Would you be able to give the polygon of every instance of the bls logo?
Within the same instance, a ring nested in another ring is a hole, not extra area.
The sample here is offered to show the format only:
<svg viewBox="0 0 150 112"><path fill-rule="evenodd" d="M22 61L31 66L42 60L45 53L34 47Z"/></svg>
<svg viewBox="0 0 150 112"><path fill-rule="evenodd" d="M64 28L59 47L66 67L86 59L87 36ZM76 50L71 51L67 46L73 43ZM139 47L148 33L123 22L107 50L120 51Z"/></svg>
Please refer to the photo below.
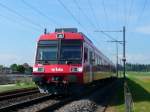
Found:
<svg viewBox="0 0 150 112"><path fill-rule="evenodd" d="M56 72L62 72L63 70L63 68L52 68L51 71Z"/></svg>

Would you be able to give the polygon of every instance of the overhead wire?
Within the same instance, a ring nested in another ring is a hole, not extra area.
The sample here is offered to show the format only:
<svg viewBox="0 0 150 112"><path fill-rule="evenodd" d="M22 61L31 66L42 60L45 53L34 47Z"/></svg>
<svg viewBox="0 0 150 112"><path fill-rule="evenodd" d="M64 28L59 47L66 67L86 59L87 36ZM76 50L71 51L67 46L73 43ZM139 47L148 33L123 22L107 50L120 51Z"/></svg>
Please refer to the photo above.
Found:
<svg viewBox="0 0 150 112"><path fill-rule="evenodd" d="M98 28L96 26L88 16L88 14L87 16L85 12L84 14L84 11L80 6L76 0L73 0L73 1L78 9L79 9L82 14L85 18L86 19L87 19L91 26L91 27ZM99 40L98 42L94 39L96 38L93 38L98 45L100 45Z"/></svg>
<svg viewBox="0 0 150 112"><path fill-rule="evenodd" d="M90 0L88 0L88 4L89 6L91 11L96 23L97 27L97 28L101 28L102 26L103 25L99 23L96 15L92 4Z"/></svg>
<svg viewBox="0 0 150 112"><path fill-rule="evenodd" d="M127 18L127 11L126 4L126 0L124 0L124 4L123 2L124 8L124 26L126 26Z"/></svg>
<svg viewBox="0 0 150 112"><path fill-rule="evenodd" d="M88 32L84 25L81 24L81 23L72 13L65 5L61 0L57 0L63 7L71 16L78 24L79 25L85 30L88 35L88 37L92 37L91 33ZM99 41L96 41L95 38L90 38L95 40L93 41L98 45L100 45Z"/></svg>
<svg viewBox="0 0 150 112"><path fill-rule="evenodd" d="M34 21L33 21L30 19L21 14L16 11L1 3L0 2L0 6L12 13L20 17L25 21L39 28L43 28L42 29L44 28L39 24Z"/></svg>
<svg viewBox="0 0 150 112"><path fill-rule="evenodd" d="M85 27L82 25L80 21L78 21L78 20L72 13L65 5L61 0L57 0L62 6L71 16L78 24L79 25L86 31Z"/></svg>
<svg viewBox="0 0 150 112"><path fill-rule="evenodd" d="M40 15L44 17L49 21L54 24L57 24L59 27L60 23L57 22L52 18L47 15L37 8L32 5L26 1L25 0L21 0L23 4L30 8L31 9L36 12Z"/></svg>
<svg viewBox="0 0 150 112"><path fill-rule="evenodd" d="M91 26L97 29L97 27L92 21L86 14L87 13L84 13L83 9L82 9L76 0L73 0L77 8L82 12L83 16L87 19Z"/></svg>
<svg viewBox="0 0 150 112"><path fill-rule="evenodd" d="M91 0L88 0L88 3L94 18L95 18L95 20L97 24L97 28L100 29L102 27L99 27L103 25L99 25L101 24L97 21L97 18L94 12L94 10L91 2L89 1ZM106 33L102 31L99 32L101 33L111 39L111 40L115 40L113 37ZM104 13L106 10L107 9L104 9ZM104 5L103 5L104 7L106 6ZM106 15L107 15L107 14L106 13Z"/></svg>
<svg viewBox="0 0 150 112"><path fill-rule="evenodd" d="M109 21L107 13L105 4L104 0L102 2L102 4L103 8L106 19L107 23L107 27L108 25L108 23Z"/></svg>
<svg viewBox="0 0 150 112"><path fill-rule="evenodd" d="M130 20L133 7L134 0L131 0L131 3L129 9L129 13L127 17L127 22L126 26L128 27L129 23L130 25Z"/></svg>
<svg viewBox="0 0 150 112"><path fill-rule="evenodd" d="M18 24L19 25L25 27L23 26L27 26L27 25L20 22L17 21L19 20L13 19L11 17L11 19L8 17L4 15L1 15L0 13L0 17L4 18L5 19L14 23L14 22ZM39 31L41 30L35 27L31 26L29 27L27 28L31 28L32 27L34 30Z"/></svg>
<svg viewBox="0 0 150 112"><path fill-rule="evenodd" d="M92 6L92 2L91 4L90 0L88 0L88 5L92 13L94 18L97 25L97 29L103 28L102 27L102 23L101 26L97 20L97 18L94 12L94 10ZM101 33L106 36L104 36L104 37L108 36L106 37L112 40L115 40L116 42L116 39L110 35L102 31L98 32ZM108 15L106 13L106 9L104 9L105 14ZM109 48L108 46L107 48ZM104 5L104 7L105 7L105 6ZM107 16L106 15L106 17L107 17ZM109 54L110 56L110 53Z"/></svg>
<svg viewBox="0 0 150 112"><path fill-rule="evenodd" d="M140 23L142 17L145 10L147 4L147 0L145 0L141 11L137 19L136 26L139 22Z"/></svg>
<svg viewBox="0 0 150 112"><path fill-rule="evenodd" d="M72 13L61 0L57 0L60 4L71 16L74 20L74 22L75 20L77 24L81 26L84 31L86 31L87 34L91 37L92 37L91 33L89 33L85 26L82 24L81 23Z"/></svg>
<svg viewBox="0 0 150 112"><path fill-rule="evenodd" d="M97 28L94 24L93 22L92 24L92 21L90 19L84 12L76 0L73 0L76 5L79 10L80 8L80 10L85 17L85 19L86 17L89 23L90 21L91 26ZM100 32L112 39L113 37L112 37L104 32ZM113 39L113 40L114 40L115 39Z"/></svg>
<svg viewBox="0 0 150 112"><path fill-rule="evenodd" d="M87 19L91 26L96 28L95 24L91 21L91 19L85 14L87 13L84 13L83 9L82 9L76 0L73 0L77 8L82 12L83 16L85 16L86 20Z"/></svg>

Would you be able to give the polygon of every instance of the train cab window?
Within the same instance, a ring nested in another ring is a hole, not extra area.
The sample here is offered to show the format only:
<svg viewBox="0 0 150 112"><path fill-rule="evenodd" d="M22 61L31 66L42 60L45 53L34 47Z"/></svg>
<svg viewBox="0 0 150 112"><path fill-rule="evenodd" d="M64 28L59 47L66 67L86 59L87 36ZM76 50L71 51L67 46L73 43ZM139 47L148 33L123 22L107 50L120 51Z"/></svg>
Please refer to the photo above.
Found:
<svg viewBox="0 0 150 112"><path fill-rule="evenodd" d="M88 62L88 48L84 48L84 62Z"/></svg>

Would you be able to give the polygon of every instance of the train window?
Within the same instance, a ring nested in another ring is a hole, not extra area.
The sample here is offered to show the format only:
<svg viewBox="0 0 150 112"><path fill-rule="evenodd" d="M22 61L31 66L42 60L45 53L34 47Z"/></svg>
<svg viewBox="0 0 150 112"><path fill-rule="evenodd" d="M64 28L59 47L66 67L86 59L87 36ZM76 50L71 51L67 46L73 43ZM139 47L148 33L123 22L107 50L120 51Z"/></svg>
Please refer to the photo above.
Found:
<svg viewBox="0 0 150 112"><path fill-rule="evenodd" d="M62 46L61 49L61 57L60 58L64 60L80 60L81 58L81 47L79 46L68 46L70 47L66 46Z"/></svg>
<svg viewBox="0 0 150 112"><path fill-rule="evenodd" d="M82 56L82 43L84 43L80 40L61 40L60 51L60 57L59 55L60 59L59 63L63 64L64 63L80 64L82 61L81 62Z"/></svg>
<svg viewBox="0 0 150 112"><path fill-rule="evenodd" d="M94 52L92 58L93 64L96 64L96 54Z"/></svg>
<svg viewBox="0 0 150 112"><path fill-rule="evenodd" d="M98 58L96 53L95 55L95 62L96 66L98 62Z"/></svg>
<svg viewBox="0 0 150 112"><path fill-rule="evenodd" d="M38 47L37 60L56 60L57 56L57 47L56 46L54 47Z"/></svg>
<svg viewBox="0 0 150 112"><path fill-rule="evenodd" d="M93 54L91 50L90 53L90 64L93 64Z"/></svg>
<svg viewBox="0 0 150 112"><path fill-rule="evenodd" d="M87 62L88 60L88 48L84 48L84 62Z"/></svg>
<svg viewBox="0 0 150 112"><path fill-rule="evenodd" d="M102 65L102 60L99 56L99 65Z"/></svg>
<svg viewBox="0 0 150 112"><path fill-rule="evenodd" d="M97 66L99 63L99 56L97 54Z"/></svg>
<svg viewBox="0 0 150 112"><path fill-rule="evenodd" d="M58 44L58 42L54 40L48 41L50 40L40 40L38 43L39 46L48 46L46 45L50 46L54 46Z"/></svg>
<svg viewBox="0 0 150 112"><path fill-rule="evenodd" d="M98 66L99 58L97 54L97 56L97 63L96 63Z"/></svg>

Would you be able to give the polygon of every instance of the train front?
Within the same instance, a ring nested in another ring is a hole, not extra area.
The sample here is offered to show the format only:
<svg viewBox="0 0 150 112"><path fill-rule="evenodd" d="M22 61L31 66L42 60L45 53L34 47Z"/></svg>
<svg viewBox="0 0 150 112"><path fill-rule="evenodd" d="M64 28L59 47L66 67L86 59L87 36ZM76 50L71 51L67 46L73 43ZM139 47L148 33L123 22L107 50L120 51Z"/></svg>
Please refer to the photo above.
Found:
<svg viewBox="0 0 150 112"><path fill-rule="evenodd" d="M83 39L81 34L74 32L64 32L64 29L63 32L56 32L42 35L38 41L37 46L37 50L36 55L35 64L33 68L33 80L38 86L41 93L48 93L55 94L64 93L68 93L68 91L74 91L76 87L80 87L83 81L83 76L82 57L82 53Z"/></svg>

